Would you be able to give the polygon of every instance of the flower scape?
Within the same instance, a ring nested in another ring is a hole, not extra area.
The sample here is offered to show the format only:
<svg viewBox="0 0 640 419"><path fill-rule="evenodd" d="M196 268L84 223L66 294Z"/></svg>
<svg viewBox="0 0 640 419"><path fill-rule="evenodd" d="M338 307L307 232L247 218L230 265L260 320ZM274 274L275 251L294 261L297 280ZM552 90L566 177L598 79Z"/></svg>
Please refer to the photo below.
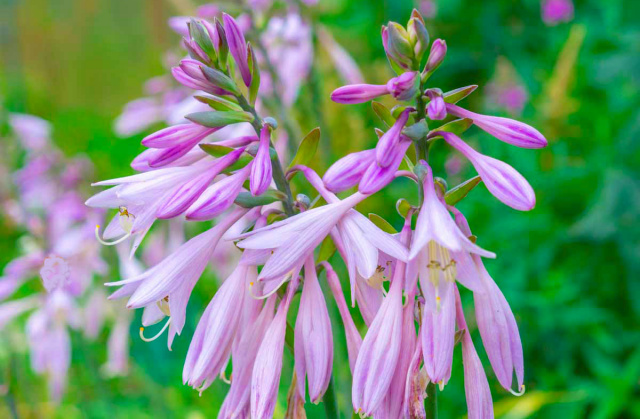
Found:
<svg viewBox="0 0 640 419"><path fill-rule="evenodd" d="M444 390L452 374L454 347L460 343L469 418L492 418L493 406L488 380L465 320L461 293L472 297L477 328L495 376L503 388L517 396L525 391L523 350L516 320L506 299L483 263L496 255L485 249L456 205L475 187L482 183L497 200L519 211L535 208L535 193L525 178L509 164L479 152L460 138L469 129L479 129L514 147L537 149L547 146L546 138L534 128L516 120L479 114L459 104L478 87L472 84L446 92L430 83L432 74L446 65L447 43L441 39L431 40L422 15L414 10L406 26L392 21L382 27L381 40L390 66L397 75L382 85L355 83L336 88L330 96L335 106L370 102L380 121L375 147L346 155L329 167L322 177L309 167L322 136L316 127L300 141L296 153L288 160L282 150L295 142L280 115L267 116L264 104L280 94L285 112L297 87L282 88L273 75L287 81L290 50L280 50L276 71L265 74L265 45L249 42L250 26L218 10L204 17L174 21L189 57L176 62L170 73L185 88L192 91L196 111L179 116L178 122L148 136L141 143L148 148L133 160L134 175L98 182L94 186L111 186L88 199L87 206L117 210L107 227L96 226L95 234L102 244L129 243L132 256L157 220L182 219L201 226L203 232L182 243L173 252L147 270L106 284L114 289L110 299L125 298L128 309L144 309L145 326L165 322L153 338L140 331L146 341L167 335L168 349L184 329L190 296L217 248L232 242L243 253L200 317L184 363L182 381L202 393L217 379L231 383L218 417L225 418L268 418L274 415L282 375L283 353L291 350L294 360L286 417L304 417L304 403L335 400L332 378L334 339L328 306L335 303L342 319L352 377L351 401L355 415L378 418L431 418L437 392ZM395 206L405 223L399 232L380 216L360 214L356 206L401 176L415 183L416 196L400 199ZM478 175L451 188L429 165L430 150L435 142L444 143L469 161ZM359 76L347 56L330 40L337 66L357 81ZM313 194L297 193L291 180L297 176L313 189ZM304 23L289 17L281 25L294 25L305 38ZM351 315L356 311L363 317L367 330L358 330ZM341 259L349 276L341 279L333 265ZM374 100L387 95L397 103L391 108ZM51 264L51 277L57 281L60 268ZM287 316L295 305L297 316L292 323ZM306 47L298 45L295 53L303 55Z"/></svg>

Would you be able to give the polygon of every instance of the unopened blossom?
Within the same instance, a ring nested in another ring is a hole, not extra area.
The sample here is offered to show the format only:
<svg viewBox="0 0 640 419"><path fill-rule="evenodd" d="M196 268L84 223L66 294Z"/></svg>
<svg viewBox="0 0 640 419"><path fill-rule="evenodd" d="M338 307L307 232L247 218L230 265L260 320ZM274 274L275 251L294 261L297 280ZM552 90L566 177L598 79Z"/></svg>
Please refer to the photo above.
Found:
<svg viewBox="0 0 640 419"><path fill-rule="evenodd" d="M380 96L391 94L395 99L406 101L413 99L416 95L418 91L419 73L415 72L407 72L399 76L392 78L384 85L358 84L349 85L341 87L333 91L331 98L335 103L350 104L354 104L367 102Z"/></svg>
<svg viewBox="0 0 640 419"><path fill-rule="evenodd" d="M408 120L410 112L414 109L408 108L402 112L394 124L390 127L388 131L383 134L376 146L376 160L379 166L384 168L390 166L394 160L394 155L393 150L397 147L401 140L401 133Z"/></svg>
<svg viewBox="0 0 640 419"><path fill-rule="evenodd" d="M523 176L508 164L501 161L479 153L465 143L453 133L439 132L447 142L459 151L471 162L478 172L484 183L492 194L502 202L511 207L520 210L531 210L535 205L535 194L532 188Z"/></svg>
<svg viewBox="0 0 640 419"><path fill-rule="evenodd" d="M260 141L257 154L251 168L250 179L250 190L253 195L260 195L266 191L272 181L272 169L270 153L271 140L271 128L269 125L265 124L261 132Z"/></svg>
<svg viewBox="0 0 640 419"><path fill-rule="evenodd" d="M435 120L441 120L445 118L447 114L446 110L446 106L444 100L441 95L436 93L432 90L428 90L427 93L431 100L430 101L427 107L427 113L430 119Z"/></svg>
<svg viewBox="0 0 640 419"><path fill-rule="evenodd" d="M464 109L452 104L447 104L446 107L449 114L462 118L467 118L472 119L474 124L483 130L504 142L523 148L542 148L547 145L547 141L541 133L531 126L515 120L507 118L483 115L478 114Z"/></svg>
<svg viewBox="0 0 640 419"><path fill-rule="evenodd" d="M440 39L436 39L433 43L427 61L425 68L426 71L431 72L435 71L443 61L446 55L447 49L446 41Z"/></svg>
<svg viewBox="0 0 640 419"><path fill-rule="evenodd" d="M238 67L239 71L246 86L251 86L252 77L248 65L248 55L246 43L243 33L238 24L232 17L225 13L223 13L223 17L224 27L229 47L229 51L233 57Z"/></svg>

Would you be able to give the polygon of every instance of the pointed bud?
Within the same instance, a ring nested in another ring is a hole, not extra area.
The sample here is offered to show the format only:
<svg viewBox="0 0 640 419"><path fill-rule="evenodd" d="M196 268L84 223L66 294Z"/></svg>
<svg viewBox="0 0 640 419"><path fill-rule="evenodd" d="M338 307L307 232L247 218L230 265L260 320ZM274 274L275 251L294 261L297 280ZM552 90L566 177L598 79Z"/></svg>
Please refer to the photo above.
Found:
<svg viewBox="0 0 640 419"><path fill-rule="evenodd" d="M251 169L252 164L250 164L232 175L223 179L209 187L187 211L185 216L189 220L209 220L226 211L232 204L242 189L243 184L247 178Z"/></svg>
<svg viewBox="0 0 640 419"><path fill-rule="evenodd" d="M397 66L405 70L410 70L412 64L413 50L409 40L409 36L405 29L400 25L394 22L390 22L388 27L383 27L382 34L383 45L387 54L388 59Z"/></svg>
<svg viewBox="0 0 640 419"><path fill-rule="evenodd" d="M380 139L376 147L376 160L381 167L387 167L392 164L396 155L394 151L399 143L402 130L408 121L409 115L414 108L406 108L400 115L394 124Z"/></svg>
<svg viewBox="0 0 640 419"><path fill-rule="evenodd" d="M433 43L431 47L430 53L424 70L425 73L433 73L442 62L444 60L447 50L447 46L445 41L441 39L436 39Z"/></svg>
<svg viewBox="0 0 640 419"><path fill-rule="evenodd" d="M407 26L410 41L413 46L413 50L417 61L420 62L428 48L430 39L429 35L422 18L414 8L414 12Z"/></svg>
<svg viewBox="0 0 640 419"><path fill-rule="evenodd" d="M447 114L446 109L446 105L442 96L432 89L426 91L431 100L427 106L427 113L430 119L435 120L443 120Z"/></svg>
<svg viewBox="0 0 640 419"><path fill-rule="evenodd" d="M272 168L270 155L271 135L271 130L269 125L264 125L261 131L260 140L257 153L252 165L250 177L250 191L255 196L260 195L267 190L272 181Z"/></svg>
<svg viewBox="0 0 640 419"><path fill-rule="evenodd" d="M358 184L362 178L365 172L371 164L375 162L375 150L371 149L349 154L338 160L328 169L323 177L323 181L327 189L335 193L341 192L350 188Z"/></svg>
<svg viewBox="0 0 640 419"><path fill-rule="evenodd" d="M386 85L355 84L357 85L351 85L343 86L333 91L331 95L331 100L337 103L348 104L355 104L367 102L380 96L388 94L389 92Z"/></svg>
<svg viewBox="0 0 640 419"><path fill-rule="evenodd" d="M389 80L386 86L389 93L396 99L402 101L411 101L416 97L420 89L420 76L419 72L406 72Z"/></svg>
<svg viewBox="0 0 640 419"><path fill-rule="evenodd" d="M459 107L448 102L447 107L447 111L454 116L472 119L474 124L491 135L504 142L523 148L528 148L533 149L542 148L547 145L547 141L543 135L533 127L518 121L512 119L500 117L483 115L475 113Z"/></svg>
<svg viewBox="0 0 640 419"><path fill-rule="evenodd" d="M462 153L473 164L489 191L498 199L505 204L515 209L523 211L531 210L535 205L536 200L534 191L524 177L508 164L501 161L482 154L472 148L454 134L442 131L437 131L438 135L440 135L452 146Z"/></svg>
<svg viewBox="0 0 640 419"><path fill-rule="evenodd" d="M412 143L412 141L403 136L397 146L390 151L392 158L392 162L386 167L381 167L375 162L371 163L368 169L365 171L359 184L359 191L364 194L372 194L383 188L393 180L398 169L404 157L407 150Z"/></svg>
<svg viewBox="0 0 640 419"><path fill-rule="evenodd" d="M227 14L223 12L223 19L225 32L230 51L236 63L242 77L243 81L247 87L251 85L251 73L248 64L248 52L246 42L242 31L235 20Z"/></svg>

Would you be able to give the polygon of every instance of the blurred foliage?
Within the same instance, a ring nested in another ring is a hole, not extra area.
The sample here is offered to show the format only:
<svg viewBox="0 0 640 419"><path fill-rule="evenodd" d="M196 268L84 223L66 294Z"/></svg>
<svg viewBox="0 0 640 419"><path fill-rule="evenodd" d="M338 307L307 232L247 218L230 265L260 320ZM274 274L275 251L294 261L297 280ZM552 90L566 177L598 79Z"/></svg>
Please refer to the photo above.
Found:
<svg viewBox="0 0 640 419"><path fill-rule="evenodd" d="M525 353L527 394L516 399L499 387L482 352L499 418L640 418L640 279L640 112L638 92L640 81L640 2L633 0L577 0L574 22L549 28L542 23L539 0L440 0L436 16L427 22L431 36L446 39L450 51L441 69L432 79L432 84L445 90L476 83L481 87L461 104L472 110L483 112L485 88L502 56L511 62L531 97L520 119L538 128L550 141L549 147L540 151L515 149L473 128L464 136L482 152L509 162L529 179L537 193L537 207L529 213L516 212L500 204L482 187L477 188L460 204L482 246L500 254L497 260L486 263L517 316ZM162 54L179 40L166 26L166 19L176 13L171 4L156 0L3 0L0 4L0 94L7 110L36 114L53 122L55 141L67 154L86 153L97 164L96 180L130 173L128 163L142 148L139 136L123 140L112 134L112 122L126 102L142 95L142 82L164 72ZM180 383L182 365L193 329L216 286L210 274L199 283L190 302L187 326L169 353L162 339L149 344L136 339L140 313L132 325L132 369L130 377L106 380L97 372L105 357L105 337L92 344L75 335L69 392L58 409L47 403L45 382L30 371L25 350L11 354L8 348L25 348L17 328L5 331L0 348L1 382L11 387L0 407L1 418L15 405L21 417L177 417L198 418L215 416L228 386L218 382L202 395ZM318 52L316 72L302 90L294 113L305 133L318 124L318 113L324 125L315 168L322 173L337 157L375 144L375 115L367 104L346 107L329 102L329 93L342 83L322 51ZM379 37L380 25L391 19L405 23L414 5L409 1L321 0L313 18L328 28L357 60L368 82L383 83L391 76ZM398 229L402 221L395 211L395 201L401 197L417 200L412 183L399 180L358 207L361 211L379 213ZM341 412L349 412L350 374L337 309L330 303L336 334L335 378ZM442 418L464 417L466 411L460 355L457 348L452 380L438 398ZM3 238L0 242L0 266L15 256L18 233L2 223ZM287 352L276 418L282 415L293 359ZM436 173L443 175L448 148L437 143L431 154ZM450 187L476 174L466 162L460 175L448 178ZM322 406L308 405L308 417L323 417Z"/></svg>

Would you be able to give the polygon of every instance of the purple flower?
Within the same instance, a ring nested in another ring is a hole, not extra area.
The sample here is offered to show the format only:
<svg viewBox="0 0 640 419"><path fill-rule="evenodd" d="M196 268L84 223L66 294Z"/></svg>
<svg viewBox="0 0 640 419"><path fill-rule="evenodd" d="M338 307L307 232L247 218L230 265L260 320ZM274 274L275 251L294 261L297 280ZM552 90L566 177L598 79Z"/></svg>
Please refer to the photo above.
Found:
<svg viewBox="0 0 640 419"><path fill-rule="evenodd" d="M552 26L562 22L568 22L572 20L574 16L574 6L572 0L544 0L541 2L542 14L542 19L547 25Z"/></svg>
<svg viewBox="0 0 640 419"><path fill-rule="evenodd" d="M284 342L286 327L286 318L293 294L297 286L297 281L293 281L290 285L286 295L280 303L276 315L267 330L255 358L251 381L250 409L252 418L266 419L272 417L275 407L281 373Z"/></svg>
<svg viewBox="0 0 640 419"><path fill-rule="evenodd" d="M541 133L534 128L528 125L512 119L500 117L481 115L464 109L452 104L446 104L447 112L457 117L472 119L474 124L483 130L504 142L523 148L542 148L547 145L547 141Z"/></svg>
<svg viewBox="0 0 640 419"><path fill-rule="evenodd" d="M433 120L442 120L446 117L447 113L446 109L446 105L441 95L436 93L432 90L428 90L427 93L431 100L427 107L427 113L429 118Z"/></svg>
<svg viewBox="0 0 640 419"><path fill-rule="evenodd" d="M186 144L196 143L204 139L208 136L214 133L218 129L205 127L194 123L189 123L185 124L180 124L168 127L154 133L146 137L142 141L142 145L150 148L163 149L174 147Z"/></svg>
<svg viewBox="0 0 640 419"><path fill-rule="evenodd" d="M272 181L272 169L270 153L271 139L271 129L269 125L265 124L262 129L260 137L259 147L251 168L251 172L249 177L250 181L250 192L255 196L263 194L268 188Z"/></svg>
<svg viewBox="0 0 640 419"><path fill-rule="evenodd" d="M402 310L403 264L399 263L396 267L391 287L365 337L359 352L353 373L352 396L353 406L356 412L365 416L371 416L382 403L392 381L398 361L402 339Z"/></svg>
<svg viewBox="0 0 640 419"><path fill-rule="evenodd" d="M121 281L105 284L109 286L124 286L109 298L119 298L130 295L127 308L139 308L164 301L168 302L168 311L170 318L165 326L169 328L168 345L169 349L176 334L180 334L185 323L186 307L190 294L208 263L215 248L222 235L226 231L248 211L244 209L237 209L212 228L188 241L157 265L140 275Z"/></svg>
<svg viewBox="0 0 640 419"><path fill-rule="evenodd" d="M298 380L298 392L300 397L305 400L305 376L309 381L309 396L312 403L318 403L326 390L331 378L333 355L333 340L331 328L331 324L324 297L318 281L313 258L308 258L305 262L305 278L295 328L294 354L295 360L295 369Z"/></svg>
<svg viewBox="0 0 640 419"><path fill-rule="evenodd" d="M230 52L232 55L237 65L243 80L246 86L250 86L252 81L252 76L248 64L248 54L247 45L242 31L235 20L227 14L223 12L223 17L224 27Z"/></svg>
<svg viewBox="0 0 640 419"><path fill-rule="evenodd" d="M339 44L336 41L330 32L325 30L322 28L317 28L317 36L322 46L326 49L334 63L334 65L337 71L348 84L362 84L364 79L360 70L356 62L350 54Z"/></svg>
<svg viewBox="0 0 640 419"><path fill-rule="evenodd" d="M186 212L186 218L189 220L209 220L221 214L232 206L239 193L241 192L243 184L249 176L253 164L249 164L235 173L215 183L206 189L194 203L189 208Z"/></svg>
<svg viewBox="0 0 640 419"><path fill-rule="evenodd" d="M366 194L372 194L378 191L390 183L395 177L398 169L404 158L406 152L412 142L408 138L401 135L400 140L396 147L390 150L389 154L392 162L386 167L382 167L375 162L371 163L363 175L359 185L359 192Z"/></svg>
<svg viewBox="0 0 640 419"><path fill-rule="evenodd" d="M350 210L338 223L338 230L344 250L343 258L347 264L351 285L352 303L355 299L356 293L357 274L364 278L370 278L376 274L379 258L379 252L382 252L394 259L406 261L408 256L408 251L404 245L391 235L382 231L366 217L354 210Z"/></svg>
<svg viewBox="0 0 640 419"><path fill-rule="evenodd" d="M362 339L351 316L341 287L339 278L333 269L327 262L323 262L326 271L327 281L334 297L344 326L347 343L347 347L350 369L353 372L358 354L362 343Z"/></svg>
<svg viewBox="0 0 640 419"><path fill-rule="evenodd" d="M248 417L249 402L251 385L251 380L254 364L255 357L266 334L267 330L273 319L276 296L271 296L267 300L256 319L243 330L239 331L236 338L234 348L232 351L233 377L230 388L219 412L219 417L223 418ZM247 414L242 414L245 410Z"/></svg>
<svg viewBox="0 0 640 419"><path fill-rule="evenodd" d="M388 91L395 99L403 101L410 101L414 99L419 92L420 84L420 73L416 71L414 72L406 72L389 80L386 86Z"/></svg>
<svg viewBox="0 0 640 419"><path fill-rule="evenodd" d="M381 136L376 147L376 160L379 166L385 168L389 166L394 162L396 155L394 152L400 142L401 133L408 120L410 114L413 108L408 108L403 111L390 129Z"/></svg>
<svg viewBox="0 0 640 419"><path fill-rule="evenodd" d="M415 300L413 295L411 295L402 311L402 328L401 349L398 361L396 365L395 372L391 381L388 392L382 404L374 414L389 418L402 418L404 411L406 381L413 356L417 338L416 337L414 317L414 310Z"/></svg>
<svg viewBox="0 0 640 419"><path fill-rule="evenodd" d="M516 394L511 388L513 372L515 372L518 384L518 392L523 393L524 368L522 346L516 321L508 303L500 290L488 273L481 260L474 256L474 260L479 271L484 288L481 292L474 292L474 298L476 318L484 346L492 366L501 385L506 389Z"/></svg>
<svg viewBox="0 0 640 419"><path fill-rule="evenodd" d="M430 297L435 296L436 305L426 306L423 310L421 333L422 348L425 368L431 381L438 384L442 387L446 384L452 366L453 352L455 337L455 285L453 281L444 280L435 284L431 281L426 281L421 277L422 292Z"/></svg>
<svg viewBox="0 0 640 419"><path fill-rule="evenodd" d="M213 163L210 168L198 175L188 182L180 186L164 203L157 211L156 216L161 219L173 218L181 214L191 207L200 197L206 189L209 184L225 169L236 161L244 151L244 146L231 152Z"/></svg>
<svg viewBox="0 0 640 419"><path fill-rule="evenodd" d="M352 85L343 86L333 91L330 99L337 103L348 104L353 104L364 103L383 95L389 94L389 92L386 85L356 84Z"/></svg>
<svg viewBox="0 0 640 419"><path fill-rule="evenodd" d="M32 115L25 114L11 113L9 115L8 122L12 130L16 135L26 149L31 152L44 150L50 145L51 131L51 124L43 119Z"/></svg>
<svg viewBox="0 0 640 419"><path fill-rule="evenodd" d="M225 369L232 347L232 343L236 333L241 311L237 308L242 306L249 282L257 276L256 268L240 264L224 282L209 304L199 322L189 347L183 371L183 382L195 388L205 388Z"/></svg>
<svg viewBox="0 0 640 419"><path fill-rule="evenodd" d="M526 211L531 210L535 205L535 194L532 188L523 176L519 173L511 166L501 161L482 154L476 151L454 134L446 132L438 132L438 135L442 135L447 142L463 154L471 162L478 172L483 181L491 193L498 199L505 204L515 209Z"/></svg>
<svg viewBox="0 0 640 419"><path fill-rule="evenodd" d="M64 259L54 255L45 258L43 267L40 270L40 274L45 288L47 292L51 292L57 289L66 289L69 284L70 273L69 266Z"/></svg>
<svg viewBox="0 0 640 419"><path fill-rule="evenodd" d="M371 149L349 154L335 162L325 173L323 177L323 181L327 189L335 193L341 192L357 185L361 180L364 174L371 165L375 163L375 149Z"/></svg>
<svg viewBox="0 0 640 419"><path fill-rule="evenodd" d="M129 340L130 316L122 313L118 313L118 317L115 323L112 327L107 344L108 361L101 367L108 377L123 376L127 374L129 369Z"/></svg>
<svg viewBox="0 0 640 419"><path fill-rule="evenodd" d="M410 252L409 259L413 259L424 250L429 253L429 263L438 262L438 270L442 267L447 280L451 282L455 279L455 263L452 264L450 252L464 251L478 254L485 257L496 257L493 253L482 249L470 241L460 230L451 217L446 208L436 193L432 170L425 162L420 162L427 169L423 180L424 200L419 212Z"/></svg>
<svg viewBox="0 0 640 419"><path fill-rule="evenodd" d="M490 389L484 369L473 344L464 316L458 290L456 288L456 318L459 330L462 331L462 351L466 399L468 408L468 415L469 419L479 419L490 418L494 416Z"/></svg>
<svg viewBox="0 0 640 419"><path fill-rule="evenodd" d="M438 66L442 63L446 55L447 50L447 46L445 41L441 39L436 39L432 44L429 56L426 63L425 68L425 72L431 73L436 70Z"/></svg>
<svg viewBox="0 0 640 419"><path fill-rule="evenodd" d="M330 232L347 211L364 199L366 195L356 193L343 200L331 203L327 205L309 210L270 225L239 236L238 247L246 249L274 249L273 254L265 264L259 276L260 280L267 280L280 278L290 272L301 263Z"/></svg>

